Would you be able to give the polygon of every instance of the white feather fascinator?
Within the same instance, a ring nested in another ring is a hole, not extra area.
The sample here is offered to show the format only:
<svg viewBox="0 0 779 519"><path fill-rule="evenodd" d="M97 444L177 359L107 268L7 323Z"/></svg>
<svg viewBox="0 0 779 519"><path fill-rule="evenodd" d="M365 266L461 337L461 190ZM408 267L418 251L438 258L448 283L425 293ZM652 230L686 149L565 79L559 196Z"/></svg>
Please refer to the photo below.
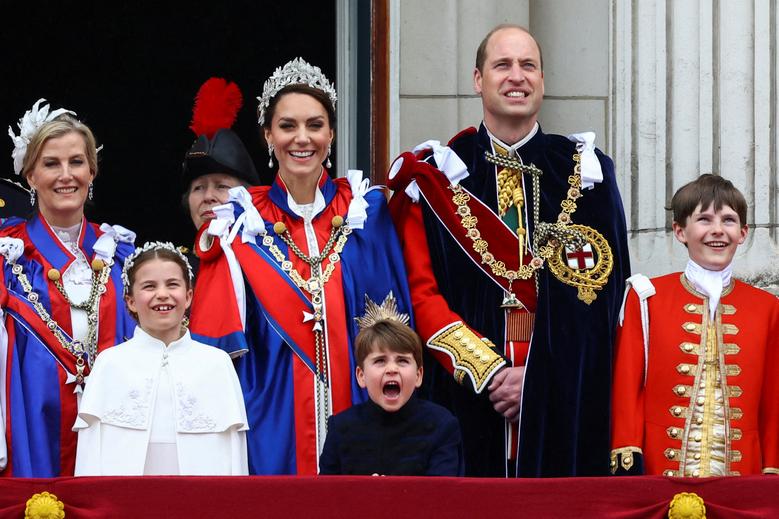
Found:
<svg viewBox="0 0 779 519"><path fill-rule="evenodd" d="M14 144L14 148L12 152L12 156L14 163L14 171L18 176L21 172L24 159L27 151L27 147L32 138L41 126L63 114L69 114L75 116L75 112L62 108L50 112L50 104L40 105L47 100L41 98L25 113L18 123L18 127L20 132L18 136L14 134L11 125L8 129L8 133Z"/></svg>

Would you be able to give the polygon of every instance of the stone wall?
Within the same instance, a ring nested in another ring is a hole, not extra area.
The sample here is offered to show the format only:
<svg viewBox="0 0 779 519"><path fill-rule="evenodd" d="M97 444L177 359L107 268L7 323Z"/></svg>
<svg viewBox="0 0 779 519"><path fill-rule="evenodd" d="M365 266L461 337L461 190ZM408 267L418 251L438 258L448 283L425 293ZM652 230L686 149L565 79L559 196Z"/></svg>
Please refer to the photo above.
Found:
<svg viewBox="0 0 779 519"><path fill-rule="evenodd" d="M670 216L664 209L674 191L703 172L715 172L732 180L744 193L749 204L750 235L737 254L736 275L764 287L779 287L777 228L777 86L778 72L777 43L778 9L774 0L640 0L424 0L393 0L394 85L396 116L393 128L393 155L427 139L447 140L460 129L481 122L480 99L473 93L472 78L476 48L482 37L497 23L518 23L529 28L543 48L546 94L540 122L546 132L564 134L591 129L598 134L597 145L614 158L630 232L631 257L634 271L654 275L683 268L687 255L670 233Z"/></svg>

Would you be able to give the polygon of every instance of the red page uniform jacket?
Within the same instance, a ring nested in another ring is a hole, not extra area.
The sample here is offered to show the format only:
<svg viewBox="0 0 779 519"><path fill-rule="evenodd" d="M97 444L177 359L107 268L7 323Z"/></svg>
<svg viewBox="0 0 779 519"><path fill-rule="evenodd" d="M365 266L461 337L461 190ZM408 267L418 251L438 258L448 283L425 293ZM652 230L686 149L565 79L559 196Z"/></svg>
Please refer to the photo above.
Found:
<svg viewBox="0 0 779 519"><path fill-rule="evenodd" d="M713 319L709 315L707 298L696 292L681 272L652 279L657 294L648 298L648 348L644 346L639 298L632 289L627 298L624 323L618 334L612 397L612 473L639 473L694 477L779 473L779 378L776 373L779 356L779 300L773 295L735 280L724 290Z"/></svg>

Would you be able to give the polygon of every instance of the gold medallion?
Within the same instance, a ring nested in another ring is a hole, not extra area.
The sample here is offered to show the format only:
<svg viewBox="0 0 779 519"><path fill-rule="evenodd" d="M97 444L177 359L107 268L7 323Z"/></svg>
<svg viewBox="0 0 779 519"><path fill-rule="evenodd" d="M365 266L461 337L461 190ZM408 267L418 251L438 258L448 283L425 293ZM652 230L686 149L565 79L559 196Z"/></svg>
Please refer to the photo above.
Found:
<svg viewBox="0 0 779 519"><path fill-rule="evenodd" d="M571 224L570 227L581 233L585 238L592 250L587 252L592 258L593 267L585 263L583 268L572 268L569 264L565 248L562 243L557 245L553 254L548 260L549 269L557 279L566 284L577 287L578 291L578 298L587 304L591 304L597 297L596 290L601 290L606 284L613 267L613 255L607 240L596 230L587 226L575 224ZM582 251L575 251L574 256L583 257Z"/></svg>
<svg viewBox="0 0 779 519"><path fill-rule="evenodd" d="M62 519L65 517L64 504L58 499L56 495L45 492L34 494L26 503L24 519Z"/></svg>
<svg viewBox="0 0 779 519"><path fill-rule="evenodd" d="M675 495L669 505L668 517L671 519L706 519L706 511L705 504L702 498L694 493L689 493L683 492Z"/></svg>

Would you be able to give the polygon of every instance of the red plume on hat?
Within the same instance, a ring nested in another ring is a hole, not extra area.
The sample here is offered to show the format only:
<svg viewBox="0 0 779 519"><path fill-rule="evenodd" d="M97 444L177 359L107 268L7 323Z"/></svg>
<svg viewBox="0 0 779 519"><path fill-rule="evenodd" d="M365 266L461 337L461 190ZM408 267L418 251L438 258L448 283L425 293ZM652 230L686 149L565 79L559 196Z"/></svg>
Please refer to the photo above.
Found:
<svg viewBox="0 0 779 519"><path fill-rule="evenodd" d="M190 128L197 136L206 135L210 140L218 130L231 128L235 121L243 101L242 93L235 83L229 82L222 78L209 78L200 88L196 96L193 111L193 116Z"/></svg>

